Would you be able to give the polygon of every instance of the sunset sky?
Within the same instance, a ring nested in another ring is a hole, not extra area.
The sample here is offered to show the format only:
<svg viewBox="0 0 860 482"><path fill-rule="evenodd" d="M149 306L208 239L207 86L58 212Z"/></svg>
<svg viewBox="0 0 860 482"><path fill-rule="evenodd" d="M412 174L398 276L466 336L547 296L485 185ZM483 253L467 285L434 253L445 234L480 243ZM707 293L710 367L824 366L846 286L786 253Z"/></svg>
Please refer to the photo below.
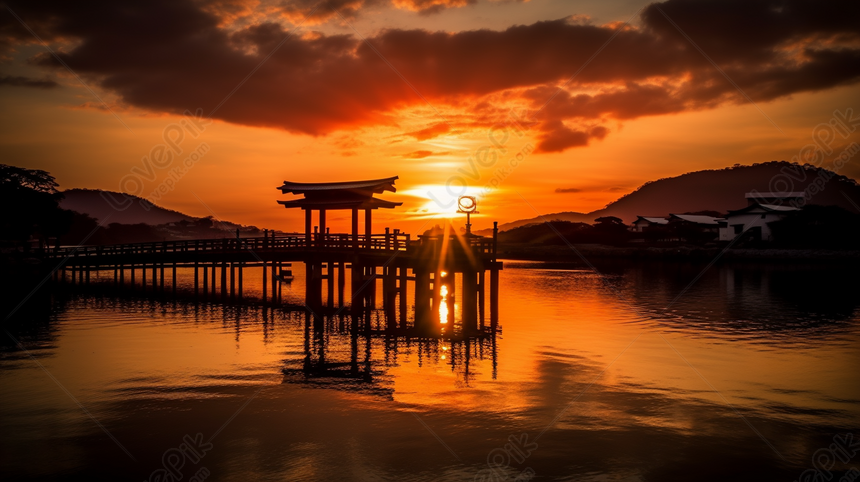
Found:
<svg viewBox="0 0 860 482"><path fill-rule="evenodd" d="M476 227L561 211L592 212L649 180L700 170L794 158L812 139L815 126L831 121L834 111L850 109L860 118L860 2L670 0L662 3L627 1L348 0L218 1L168 0L130 6L117 2L8 2L0 11L0 163L51 171L63 189L80 187L130 192L184 213L288 230L301 229L302 212L285 210L274 201L288 198L275 189L285 180L300 182L338 181L399 176L397 192L378 196L405 203L398 210L378 212L377 222L413 230L456 210L452 200L462 192L481 195ZM831 143L834 154L860 138L860 129ZM860 159L853 159L839 173L860 180ZM334 229L349 217L345 213L328 218ZM191 154L200 157L186 169L180 167Z"/></svg>

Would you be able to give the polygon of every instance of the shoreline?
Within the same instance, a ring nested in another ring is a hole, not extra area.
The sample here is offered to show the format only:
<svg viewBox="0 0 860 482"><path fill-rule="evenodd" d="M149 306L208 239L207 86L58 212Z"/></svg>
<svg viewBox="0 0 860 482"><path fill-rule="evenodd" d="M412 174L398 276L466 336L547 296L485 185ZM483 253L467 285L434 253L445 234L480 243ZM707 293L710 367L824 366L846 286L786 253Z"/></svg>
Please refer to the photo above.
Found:
<svg viewBox="0 0 860 482"><path fill-rule="evenodd" d="M586 259L597 259L602 260L613 259L699 262L723 261L766 262L819 262L824 263L843 262L860 263L860 250L806 249L766 248L730 248L711 246L706 247L685 245L661 247L626 247L592 244L572 244L576 251ZM503 259L530 261L583 261L568 245L536 245L517 243L500 243L497 250L498 258Z"/></svg>

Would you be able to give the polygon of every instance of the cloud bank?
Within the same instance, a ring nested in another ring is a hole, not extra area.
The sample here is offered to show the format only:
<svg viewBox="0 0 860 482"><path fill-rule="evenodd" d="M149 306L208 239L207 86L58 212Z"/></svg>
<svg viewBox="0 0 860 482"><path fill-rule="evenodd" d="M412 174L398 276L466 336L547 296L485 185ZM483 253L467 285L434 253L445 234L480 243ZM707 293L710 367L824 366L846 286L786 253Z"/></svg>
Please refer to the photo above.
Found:
<svg viewBox="0 0 860 482"><path fill-rule="evenodd" d="M389 29L367 38L367 43L352 35L292 35L275 16L310 14L309 3L288 2L251 22L235 22L235 16L245 8L242 1L209 2L170 0L132 6L115 2L31 2L9 5L42 39L62 45L60 56L75 72L135 107L160 112L178 113L199 108L219 119L240 125L268 127L315 136L370 126L397 126L402 110L431 107L441 115L429 120L426 128L405 134L423 140L457 130L493 125L515 108L538 142L537 152L556 152L587 145L610 135L607 122L705 109L748 101L667 18L673 20L754 102L764 102L802 92L819 91L860 81L860 37L855 20L860 17L860 2L670 0L645 7L636 26L590 25L577 19L544 21L499 31L483 30L453 32ZM33 41L32 36L8 13L0 21L0 44L7 52ZM395 6L423 13L470 3L457 0L395 0ZM371 0L332 0L326 11L354 12ZM45 53L31 60L47 70L63 70L57 61ZM27 79L5 78L6 85L27 84ZM579 69L614 35L613 39L585 68Z"/></svg>

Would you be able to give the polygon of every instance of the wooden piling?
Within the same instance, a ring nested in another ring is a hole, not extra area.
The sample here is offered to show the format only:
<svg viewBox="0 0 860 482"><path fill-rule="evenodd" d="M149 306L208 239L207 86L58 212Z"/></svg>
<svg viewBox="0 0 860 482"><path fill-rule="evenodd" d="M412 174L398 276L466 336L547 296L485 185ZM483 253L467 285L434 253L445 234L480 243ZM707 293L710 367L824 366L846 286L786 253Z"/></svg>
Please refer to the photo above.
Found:
<svg viewBox="0 0 860 482"><path fill-rule="evenodd" d="M261 294L262 298L262 303L266 305L267 299L267 262L263 260L262 265L262 290Z"/></svg>
<svg viewBox="0 0 860 482"><path fill-rule="evenodd" d="M221 282L220 295L222 300L226 298L227 294L227 269L228 269L226 261L222 261L221 266L221 279L220 284Z"/></svg>
<svg viewBox="0 0 860 482"><path fill-rule="evenodd" d="M238 296L239 300L243 300L243 280L244 262L240 262L238 268Z"/></svg>
<svg viewBox="0 0 860 482"><path fill-rule="evenodd" d="M470 332L474 332L478 330L477 321L477 273L473 270L468 268L464 270L462 277L463 282L462 292L463 294L461 303L462 309L462 323L464 331Z"/></svg>
<svg viewBox="0 0 860 482"><path fill-rule="evenodd" d="M408 268L405 266L400 266L399 269L400 274L399 279L399 286L398 290L399 298L399 314L400 328L405 329L407 322L407 305L408 299L407 288L408 284L407 280L408 278L407 274Z"/></svg>
<svg viewBox="0 0 860 482"><path fill-rule="evenodd" d="M332 308L334 307L334 268L333 263L330 261L326 263L327 299L327 307Z"/></svg>
<svg viewBox="0 0 860 482"><path fill-rule="evenodd" d="M235 263L229 263L230 269L230 299L235 301L236 297L236 278Z"/></svg>
<svg viewBox="0 0 860 482"><path fill-rule="evenodd" d="M491 327L494 331L497 327L498 321L499 295L499 272L497 268L493 267L490 272L490 309Z"/></svg>
<svg viewBox="0 0 860 482"><path fill-rule="evenodd" d="M338 282L338 307L342 309L345 305L344 295L345 287L345 262L341 261L337 263L338 271Z"/></svg>

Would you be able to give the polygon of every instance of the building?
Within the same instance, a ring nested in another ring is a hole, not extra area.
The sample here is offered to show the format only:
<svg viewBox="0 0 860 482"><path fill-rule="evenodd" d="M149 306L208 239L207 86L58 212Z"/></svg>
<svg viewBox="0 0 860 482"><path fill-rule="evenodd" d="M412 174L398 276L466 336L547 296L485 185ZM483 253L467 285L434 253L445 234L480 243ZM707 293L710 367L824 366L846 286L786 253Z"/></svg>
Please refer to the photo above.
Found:
<svg viewBox="0 0 860 482"><path fill-rule="evenodd" d="M731 241L746 232L752 240L765 241L773 241L769 223L782 219L790 212L798 211L799 209L791 206L768 204L761 204L756 202L742 209L730 211L724 220L720 220L719 237L720 241Z"/></svg>
<svg viewBox="0 0 860 482"><path fill-rule="evenodd" d="M723 219L711 216L701 215L673 214L669 214L669 225L682 225L694 226L708 232L718 233L719 221Z"/></svg>
<svg viewBox="0 0 860 482"><path fill-rule="evenodd" d="M668 224L668 219L661 217L655 217L637 216L637 220L632 223L632 232L642 233L647 228L654 226L664 226Z"/></svg>
<svg viewBox="0 0 860 482"><path fill-rule="evenodd" d="M704 215L670 214L669 219L668 227L675 239L681 241L697 244L717 240L719 233L719 222L722 218Z"/></svg>

